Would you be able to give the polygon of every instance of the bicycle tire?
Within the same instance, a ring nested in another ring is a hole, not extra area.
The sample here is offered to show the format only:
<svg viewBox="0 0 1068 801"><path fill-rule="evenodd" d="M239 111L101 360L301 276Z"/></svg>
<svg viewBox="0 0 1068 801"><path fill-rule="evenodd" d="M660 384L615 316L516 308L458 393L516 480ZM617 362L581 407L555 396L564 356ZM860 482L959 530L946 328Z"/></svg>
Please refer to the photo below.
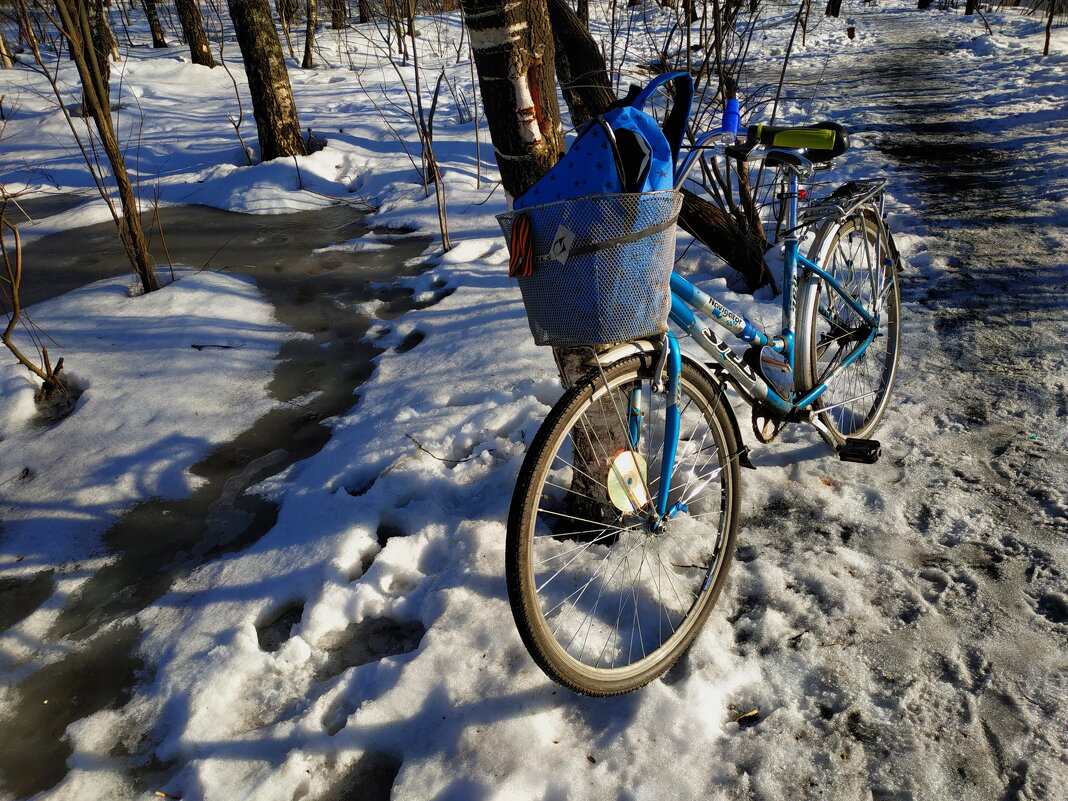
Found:
<svg viewBox="0 0 1068 801"><path fill-rule="evenodd" d="M684 357L677 403L682 414L676 470L669 489L668 502L685 501L689 508L666 522L658 534L648 528L658 491L665 397L651 392L652 358L646 355L627 358L576 383L556 404L537 433L518 476L510 510L506 548L506 574L510 604L520 636L533 659L550 678L577 693L596 696L615 695L637 689L665 672L689 647L713 607L726 579L737 533L741 493L736 427L724 391L697 364ZM644 409L636 448L626 433L633 390L639 390ZM628 471L636 489L626 489L623 473ZM575 457L576 449L586 448L585 462Z"/></svg>
<svg viewBox="0 0 1068 801"><path fill-rule="evenodd" d="M828 389L814 402L820 418L839 446L848 438L867 439L875 432L886 410L897 372L900 332L899 258L887 228L872 209L860 209L840 223L824 227L810 251L810 258L837 280L878 322L875 338L863 354L828 383ZM853 352L849 347L872 330L819 276L813 274L804 282L798 304L796 357L799 382L802 392L816 387Z"/></svg>

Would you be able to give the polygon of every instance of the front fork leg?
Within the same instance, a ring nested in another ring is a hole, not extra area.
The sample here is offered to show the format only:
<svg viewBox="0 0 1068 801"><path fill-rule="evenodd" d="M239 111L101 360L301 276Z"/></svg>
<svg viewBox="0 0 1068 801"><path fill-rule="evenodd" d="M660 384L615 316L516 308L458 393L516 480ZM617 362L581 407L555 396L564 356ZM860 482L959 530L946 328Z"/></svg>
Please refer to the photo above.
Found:
<svg viewBox="0 0 1068 801"><path fill-rule="evenodd" d="M666 336L666 408L663 450L659 488L656 507L657 516L660 520L669 519L680 511L685 511L684 504L678 503L668 509L669 492L675 466L680 428L680 413L677 403L679 382L682 368L681 350L676 337L670 331ZM655 375L653 381L660 382L660 375Z"/></svg>

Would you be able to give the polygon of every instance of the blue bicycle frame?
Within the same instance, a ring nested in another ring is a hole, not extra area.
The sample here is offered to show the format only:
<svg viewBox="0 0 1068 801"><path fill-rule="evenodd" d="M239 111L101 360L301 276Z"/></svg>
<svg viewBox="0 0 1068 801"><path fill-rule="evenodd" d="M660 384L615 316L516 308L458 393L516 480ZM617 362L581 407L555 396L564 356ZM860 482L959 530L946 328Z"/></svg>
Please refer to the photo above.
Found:
<svg viewBox="0 0 1068 801"><path fill-rule="evenodd" d="M782 334L769 336L748 320L732 311L676 273L670 277L671 301L670 319L711 357L717 371L750 403L762 406L783 420L814 422L813 404L841 372L860 358L875 339L879 322L844 289L837 279L815 262L800 254L797 232L799 169L788 168L786 228L782 296ZM796 367L794 345L795 288L799 277L805 278L816 275L853 310L870 330L844 359L824 375L819 383L802 394L790 389L782 394L772 387L721 340L694 313L704 314L739 339L755 347L769 347L782 356L792 376ZM682 367L681 349L675 335L669 332L665 337L664 373L666 377L667 409L665 425L665 451L661 466L660 487L670 487L674 471L681 414L676 403L677 389ZM720 134L716 131L699 139L676 174L676 189L680 186L705 142ZM667 509L668 498L665 491L658 499L657 513L661 519L669 519L686 508L680 502ZM870 182L861 200L853 205L850 210L876 194L885 182Z"/></svg>

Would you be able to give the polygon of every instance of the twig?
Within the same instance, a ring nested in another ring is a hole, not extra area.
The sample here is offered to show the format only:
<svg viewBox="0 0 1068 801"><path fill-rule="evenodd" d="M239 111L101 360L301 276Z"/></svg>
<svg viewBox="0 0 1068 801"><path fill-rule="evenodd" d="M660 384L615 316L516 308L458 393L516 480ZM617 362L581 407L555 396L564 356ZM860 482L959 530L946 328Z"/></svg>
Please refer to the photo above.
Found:
<svg viewBox="0 0 1068 801"><path fill-rule="evenodd" d="M429 455L436 460L455 465L468 461L473 458L473 455L459 460L445 458L438 456L429 450L413 436L406 433L406 437L414 443L420 450Z"/></svg>

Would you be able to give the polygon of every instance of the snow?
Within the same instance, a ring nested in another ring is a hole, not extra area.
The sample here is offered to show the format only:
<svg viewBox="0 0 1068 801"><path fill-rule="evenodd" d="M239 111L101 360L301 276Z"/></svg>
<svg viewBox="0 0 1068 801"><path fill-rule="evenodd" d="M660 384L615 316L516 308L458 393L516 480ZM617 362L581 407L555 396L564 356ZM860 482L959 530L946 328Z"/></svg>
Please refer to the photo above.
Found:
<svg viewBox="0 0 1068 801"><path fill-rule="evenodd" d="M5 399L0 438L4 443L0 472L5 484L4 541L8 566L13 554L23 555L22 571L64 561L81 548L92 547L103 530L132 503L152 496L182 498L198 485L186 468L211 449L233 438L274 404L265 395L275 353L291 333L274 321L272 310L248 278L185 270L161 291L131 297L132 277L104 280L29 309L33 322L59 345L52 348L53 361L61 355L69 366L62 373L81 393L73 416L47 428L34 423L33 397L38 385L23 367L9 362L0 373ZM34 353L25 341L23 352Z"/></svg>
<svg viewBox="0 0 1068 801"><path fill-rule="evenodd" d="M456 290L434 304L376 324L376 369L319 453L260 481L249 491L277 505L277 518L259 538L187 569L129 614L108 619L102 599L86 632L59 636L53 627L119 556L105 547L106 532L139 501L186 497L204 483L191 468L280 403L267 390L280 346L292 336L249 278L184 269L160 292L132 297L129 277L98 282L29 309L83 392L73 415L54 427L36 426L27 372L8 362L0 366L0 583L46 576L52 590L0 635L0 726L42 715L32 679L97 646L137 674L104 703L63 721L70 752L54 777L31 787L38 799L137 798L156 790L181 799L336 799L359 792L398 799L634 798L1053 799L1068 779L1064 636L1068 619L1063 542L1068 508L1064 472L1066 359L1050 345L1063 331L1068 176L1064 140L1068 38L1061 28L1043 59L1041 24L1014 12L987 14L993 35L975 17L885 1L846 9L858 36L845 38L846 19L819 19L794 57L799 86L780 105L781 121L842 119L857 135L834 180L884 173L891 178L891 223L907 266L905 357L895 405L880 434L891 454L870 469L837 463L811 430L788 429L781 442L752 449L758 471L746 471L743 528L729 585L703 632L677 669L637 693L602 701L573 696L541 675L514 631L502 577L505 519L515 476L529 440L561 391L548 352L532 345L494 215L506 209L483 128L479 182L474 124L460 119L453 95L444 93L435 126L455 246L406 286L428 303L442 286ZM418 155L406 97L373 36L352 34L350 52L324 29L318 70L290 69L301 120L327 146L311 156L249 166L226 115L238 113L227 72L193 66L178 43L163 53L131 48L122 63L122 131L142 131L133 166L146 196L251 213L317 209L339 198L376 205L373 224L438 234L436 204L416 178ZM21 226L25 242L108 219L39 74L22 69L0 73L6 111L0 181L10 192L77 193L85 203ZM937 147L937 124L964 115L976 140L1016 150L1029 215L1014 226L973 216L946 222L946 205L931 204L928 174L885 148L893 136L926 136ZM961 345L940 342L970 307L956 275L998 255L999 240L1037 266L1062 270L1049 306L1013 307L1019 349L1032 346L1042 373L1025 384L1002 383L973 366L985 359L1002 370L993 318L963 330ZM893 85L853 80L882 55L940 43L962 96L914 98L906 109ZM778 304L736 294L710 257L690 251L679 267L719 299L772 326ZM424 64L455 63L456 15L423 23ZM756 74L779 69L788 29L774 29L755 59ZM328 248L342 253L378 250L383 242L365 236ZM960 411L957 390L971 383L978 412ZM449 74L470 98L470 68L463 61ZM225 53L239 86L243 75L232 42ZM1028 244L1013 227L1038 232L1041 245ZM246 98L245 142L256 140Z"/></svg>

